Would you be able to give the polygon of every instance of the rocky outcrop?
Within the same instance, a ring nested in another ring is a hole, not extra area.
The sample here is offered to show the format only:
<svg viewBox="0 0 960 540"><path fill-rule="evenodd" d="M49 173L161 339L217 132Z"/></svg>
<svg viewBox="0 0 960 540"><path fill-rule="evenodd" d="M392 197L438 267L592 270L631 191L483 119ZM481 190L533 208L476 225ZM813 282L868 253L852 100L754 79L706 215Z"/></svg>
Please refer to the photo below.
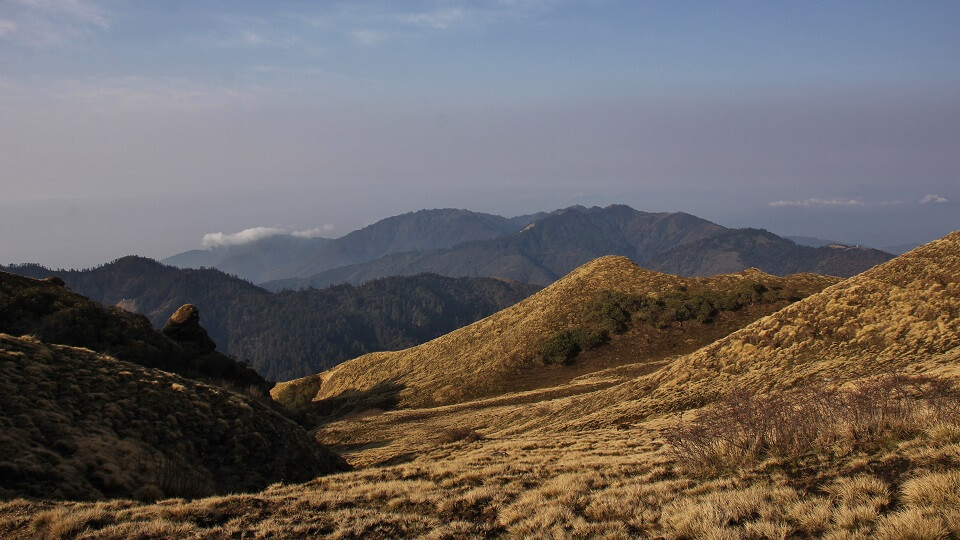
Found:
<svg viewBox="0 0 960 540"><path fill-rule="evenodd" d="M208 353L215 351L216 345L199 322L199 311L193 304L185 304L173 313L163 328L162 333L183 345L195 350L200 354Z"/></svg>

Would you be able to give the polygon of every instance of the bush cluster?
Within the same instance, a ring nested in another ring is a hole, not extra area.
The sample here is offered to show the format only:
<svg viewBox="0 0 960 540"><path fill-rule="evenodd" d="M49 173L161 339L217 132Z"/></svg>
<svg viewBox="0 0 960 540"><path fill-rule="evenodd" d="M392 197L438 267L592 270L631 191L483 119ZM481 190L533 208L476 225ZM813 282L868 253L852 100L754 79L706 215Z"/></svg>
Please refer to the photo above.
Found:
<svg viewBox="0 0 960 540"><path fill-rule="evenodd" d="M462 441L469 442L473 442L481 440L485 438L482 434L471 428L465 427L453 427L444 430L440 433L439 440L440 444L448 444Z"/></svg>
<svg viewBox="0 0 960 540"><path fill-rule="evenodd" d="M571 330L565 331L543 341L540 345L538 352L538 359L547 364L569 364L581 351L592 349L604 343L609 339L608 334L604 331L583 327L578 327Z"/></svg>
<svg viewBox="0 0 960 540"><path fill-rule="evenodd" d="M704 290L692 291L684 287L660 296L628 294L619 292L607 291L585 304L582 313L583 325L546 338L539 346L538 358L546 364L570 364L580 352L607 343L610 334L623 334L630 328L632 323L648 324L662 329L674 323L693 320L709 324L720 311L735 311L752 304L799 300L802 296L797 291L780 287L769 287L759 282L748 281L728 290Z"/></svg>
<svg viewBox="0 0 960 540"><path fill-rule="evenodd" d="M960 424L960 395L949 381L933 377L886 375L861 381L848 390L830 389L822 383L813 383L798 389L770 395L756 395L744 389L731 391L718 403L707 408L691 422L679 421L668 430L667 440L673 455L692 469L715 472L738 467L768 456L794 458L820 450L845 451L874 449L883 444L916 434L935 424Z"/></svg>

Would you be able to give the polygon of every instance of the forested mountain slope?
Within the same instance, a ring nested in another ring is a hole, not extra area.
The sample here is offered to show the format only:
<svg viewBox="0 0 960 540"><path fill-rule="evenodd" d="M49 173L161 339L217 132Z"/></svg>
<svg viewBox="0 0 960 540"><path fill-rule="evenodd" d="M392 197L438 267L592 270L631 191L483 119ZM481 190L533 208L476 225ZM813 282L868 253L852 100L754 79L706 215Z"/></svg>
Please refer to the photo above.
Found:
<svg viewBox="0 0 960 540"><path fill-rule="evenodd" d="M247 362L263 376L272 380L286 380L321 371L343 361L369 352L407 348L439 336L513 304L537 291L539 287L490 278L450 278L433 275L408 276L379 280L357 287L346 285L323 290L290 291L274 294L216 270L179 269L138 257L126 257L97 268L79 271L53 271L34 265L7 267L9 271L36 277L59 276L72 289L107 305L117 305L146 315L156 328L161 327L175 310L189 302L202 312L204 326L222 351Z"/></svg>

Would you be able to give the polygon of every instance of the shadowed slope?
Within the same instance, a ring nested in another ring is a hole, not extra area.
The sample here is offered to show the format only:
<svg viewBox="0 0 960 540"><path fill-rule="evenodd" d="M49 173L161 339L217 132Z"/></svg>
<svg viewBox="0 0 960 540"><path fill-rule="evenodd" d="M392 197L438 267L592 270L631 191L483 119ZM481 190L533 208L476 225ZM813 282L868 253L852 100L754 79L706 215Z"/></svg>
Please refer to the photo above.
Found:
<svg viewBox="0 0 960 540"><path fill-rule="evenodd" d="M348 469L344 461L314 441L299 425L256 400L155 369L150 369L79 348L45 344L0 333L0 497L26 496L50 499L71 499L187 497L259 489L278 481L296 482L309 480L318 475Z"/></svg>
<svg viewBox="0 0 960 540"><path fill-rule="evenodd" d="M305 395L318 399L331 398L349 390L363 392L388 381L404 388L397 397L401 406L454 403L477 397L501 394L514 388L518 378L537 379L533 370L544 369L543 363L536 358L546 340L585 325L590 317L584 308L611 295L646 295L663 298L670 292L725 291L747 283L765 283L771 287L791 286L802 297L833 283L833 279L809 275L776 278L755 270L707 279L688 279L641 269L624 256L599 258L582 266L541 292L511 307L466 327L424 344L404 351L369 354L345 363L318 375L278 384L273 391L274 397L283 403L301 401ZM634 361L642 360L641 351L636 353Z"/></svg>
<svg viewBox="0 0 960 540"><path fill-rule="evenodd" d="M252 369L214 350L214 346L198 323L199 315L194 307L193 333L204 337L207 341L202 343L188 337L178 336L173 339L154 330L146 317L114 307L106 307L71 291L51 280L41 280L0 272L0 332L16 335L30 334L45 342L84 347L131 362L217 383L225 382L240 388L254 386L264 393L272 386Z"/></svg>

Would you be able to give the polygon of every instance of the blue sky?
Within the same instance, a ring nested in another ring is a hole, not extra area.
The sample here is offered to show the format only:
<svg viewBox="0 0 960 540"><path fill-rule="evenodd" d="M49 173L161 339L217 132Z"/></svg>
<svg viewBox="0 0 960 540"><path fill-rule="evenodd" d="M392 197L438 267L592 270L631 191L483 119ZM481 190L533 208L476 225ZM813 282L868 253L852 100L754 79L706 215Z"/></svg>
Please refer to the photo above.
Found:
<svg viewBox="0 0 960 540"><path fill-rule="evenodd" d="M263 226L297 230L324 228L333 237L400 211L452 206L511 215L580 204L624 203L648 211L684 210L729 226L747 226L881 246L930 240L960 227L960 36L960 3L931 1L721 2L545 0L368 2L0 0L0 262L36 261L58 266L86 266L131 253L160 257L198 246L203 235Z"/></svg>

